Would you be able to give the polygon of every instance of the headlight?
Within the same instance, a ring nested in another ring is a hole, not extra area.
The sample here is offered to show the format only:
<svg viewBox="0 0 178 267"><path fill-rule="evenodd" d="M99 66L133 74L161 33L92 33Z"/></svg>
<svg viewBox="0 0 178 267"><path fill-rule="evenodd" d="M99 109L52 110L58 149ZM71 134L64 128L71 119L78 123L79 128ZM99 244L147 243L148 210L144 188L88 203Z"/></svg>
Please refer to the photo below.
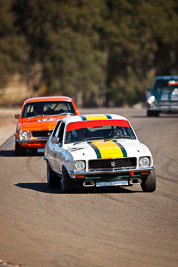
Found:
<svg viewBox="0 0 178 267"><path fill-rule="evenodd" d="M154 103L155 101L155 96L151 95L153 96L149 96L147 100L148 104L150 104L150 105Z"/></svg>
<svg viewBox="0 0 178 267"><path fill-rule="evenodd" d="M29 138L29 134L28 131L20 131L19 137L20 135L20 140L27 140Z"/></svg>
<svg viewBox="0 0 178 267"><path fill-rule="evenodd" d="M142 157L142 159L141 157L139 161L140 165L140 166L144 167L148 167L150 164L150 159L147 157Z"/></svg>
<svg viewBox="0 0 178 267"><path fill-rule="evenodd" d="M85 169L85 161L83 161L79 160L81 161L76 161L74 164L75 170L80 171Z"/></svg>

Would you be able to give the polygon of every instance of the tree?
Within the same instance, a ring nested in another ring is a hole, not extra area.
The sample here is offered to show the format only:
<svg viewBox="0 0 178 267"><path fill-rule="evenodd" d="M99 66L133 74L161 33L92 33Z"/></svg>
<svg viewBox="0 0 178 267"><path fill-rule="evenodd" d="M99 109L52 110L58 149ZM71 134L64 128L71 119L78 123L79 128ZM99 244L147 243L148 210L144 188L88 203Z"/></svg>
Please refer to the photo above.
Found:
<svg viewBox="0 0 178 267"><path fill-rule="evenodd" d="M26 45L24 36L18 34L15 26L14 25L15 16L11 9L12 8L13 0L1 0L0 5L0 88L2 88L8 81L13 74L19 71L19 72L23 73L24 62L26 61L28 54L28 49Z"/></svg>
<svg viewBox="0 0 178 267"><path fill-rule="evenodd" d="M26 79L30 95L55 94L68 95L75 99L78 105L91 106L105 105L112 106L133 105L138 102L145 102L145 87L150 86L155 75L176 74L178 70L177 58L178 54L178 3L174 0L159 0L155 1L151 0L64 0L1 0L0 5L0 56L1 84L5 83L10 75L16 71L20 72Z"/></svg>
<svg viewBox="0 0 178 267"><path fill-rule="evenodd" d="M145 88L155 75L174 74L177 72L176 60L178 47L177 45L178 9L176 1L165 2L164 0L154 1L153 0L147 1L138 0L134 1L126 0L111 0L106 1L109 11L106 19L105 36L106 36L109 49L107 88L107 104L108 106L111 98L112 105L133 104L140 101L144 101L145 93Z"/></svg>

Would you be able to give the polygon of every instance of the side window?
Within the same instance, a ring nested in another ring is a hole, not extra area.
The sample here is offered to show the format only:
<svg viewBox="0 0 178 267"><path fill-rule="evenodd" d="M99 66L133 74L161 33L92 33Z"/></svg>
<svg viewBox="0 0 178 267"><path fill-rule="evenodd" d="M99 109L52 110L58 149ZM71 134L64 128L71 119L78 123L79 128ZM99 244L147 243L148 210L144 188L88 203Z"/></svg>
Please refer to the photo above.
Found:
<svg viewBox="0 0 178 267"><path fill-rule="evenodd" d="M58 136L57 136L60 143L62 143L63 139L63 136L65 124L62 122L61 125L60 130L59 128Z"/></svg>
<svg viewBox="0 0 178 267"><path fill-rule="evenodd" d="M59 130L61 122L62 121L59 121L56 126L54 130L52 135L53 137L57 135L56 134Z"/></svg>

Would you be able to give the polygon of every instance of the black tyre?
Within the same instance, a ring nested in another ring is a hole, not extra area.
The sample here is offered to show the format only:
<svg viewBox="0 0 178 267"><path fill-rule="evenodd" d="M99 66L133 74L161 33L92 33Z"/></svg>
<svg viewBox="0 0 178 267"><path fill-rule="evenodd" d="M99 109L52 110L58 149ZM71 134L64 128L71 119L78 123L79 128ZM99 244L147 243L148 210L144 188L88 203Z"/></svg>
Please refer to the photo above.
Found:
<svg viewBox="0 0 178 267"><path fill-rule="evenodd" d="M147 117L149 117L153 116L153 112L149 110L147 110Z"/></svg>
<svg viewBox="0 0 178 267"><path fill-rule="evenodd" d="M159 111L155 111L154 114L155 117L159 117Z"/></svg>
<svg viewBox="0 0 178 267"><path fill-rule="evenodd" d="M153 169L148 176L147 178L142 180L141 187L144 192L154 192L156 189L156 181L155 172Z"/></svg>
<svg viewBox="0 0 178 267"><path fill-rule="evenodd" d="M37 155L37 149L36 148L32 148L31 151L32 155Z"/></svg>
<svg viewBox="0 0 178 267"><path fill-rule="evenodd" d="M26 149L25 148L20 146L18 142L15 142L15 156L23 156L25 153Z"/></svg>
<svg viewBox="0 0 178 267"><path fill-rule="evenodd" d="M70 178L70 177L67 171L63 165L62 170L62 192L65 193L72 193L76 192L76 184L74 179Z"/></svg>
<svg viewBox="0 0 178 267"><path fill-rule="evenodd" d="M49 188L54 187L52 188L60 187L61 183L60 178L51 168L50 164L47 162L47 179L48 187L51 187Z"/></svg>
<svg viewBox="0 0 178 267"><path fill-rule="evenodd" d="M147 117L159 117L159 111L157 111L147 110Z"/></svg>

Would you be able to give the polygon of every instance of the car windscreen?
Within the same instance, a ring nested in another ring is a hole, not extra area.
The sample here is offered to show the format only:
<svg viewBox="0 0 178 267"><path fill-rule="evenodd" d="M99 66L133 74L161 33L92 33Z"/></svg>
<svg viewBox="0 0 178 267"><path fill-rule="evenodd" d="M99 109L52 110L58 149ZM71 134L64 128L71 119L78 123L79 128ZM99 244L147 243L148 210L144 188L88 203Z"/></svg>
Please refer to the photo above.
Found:
<svg viewBox="0 0 178 267"><path fill-rule="evenodd" d="M42 101L38 102L33 102L27 103L25 104L23 109L21 118L27 118L39 116L58 116L72 115L76 115L74 108L71 102L63 101Z"/></svg>
<svg viewBox="0 0 178 267"><path fill-rule="evenodd" d="M178 79L158 79L160 80L156 80L154 85L153 87L153 91L158 92L156 93L161 93L162 91L169 90L173 90L177 88L178 88Z"/></svg>
<svg viewBox="0 0 178 267"><path fill-rule="evenodd" d="M97 120L93 121L86 121L71 123L67 125L66 131L65 142L66 144L84 141L88 141L100 139L104 139L105 140L125 138L130 139L136 139L136 138L132 129L131 128L129 123L125 120Z"/></svg>

